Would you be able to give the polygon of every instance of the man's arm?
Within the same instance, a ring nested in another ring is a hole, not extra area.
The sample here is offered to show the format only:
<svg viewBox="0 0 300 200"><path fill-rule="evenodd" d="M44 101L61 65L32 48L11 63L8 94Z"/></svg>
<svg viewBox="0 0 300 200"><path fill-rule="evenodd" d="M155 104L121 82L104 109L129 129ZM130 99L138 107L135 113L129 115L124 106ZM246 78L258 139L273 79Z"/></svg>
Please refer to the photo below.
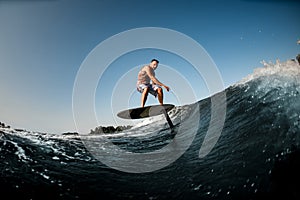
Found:
<svg viewBox="0 0 300 200"><path fill-rule="evenodd" d="M149 66L147 67L145 67L145 71L146 71L148 76L149 76L153 83L161 86L165 87L168 92L170 88L159 81L155 76L153 72L153 69Z"/></svg>

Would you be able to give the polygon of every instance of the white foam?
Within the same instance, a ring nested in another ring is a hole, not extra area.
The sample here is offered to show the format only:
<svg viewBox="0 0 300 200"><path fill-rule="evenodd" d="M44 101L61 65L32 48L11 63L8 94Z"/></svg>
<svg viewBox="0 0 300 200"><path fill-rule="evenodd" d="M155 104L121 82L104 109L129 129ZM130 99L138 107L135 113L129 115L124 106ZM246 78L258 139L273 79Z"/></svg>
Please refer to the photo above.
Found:
<svg viewBox="0 0 300 200"><path fill-rule="evenodd" d="M131 129L139 128L147 125L154 124L154 122L156 126L160 124L162 124L163 118L163 116L161 115L158 116L150 117L143 120L137 124L132 127Z"/></svg>
<svg viewBox="0 0 300 200"><path fill-rule="evenodd" d="M70 138L62 135L51 134L35 132L30 131L22 130L17 131L17 130L9 128L0 128L0 131L2 131L6 134L9 134L17 136L21 138L25 138L29 140L31 144L34 144L40 146L41 148L45 148L50 149L57 155L53 157L53 160L57 160L61 158L58 156L61 156L67 159L73 159L79 155L68 155L64 148L64 146L58 145L57 146L57 142L60 140L70 140ZM31 160L26 154L23 148L17 143L11 140L8 141L13 144L17 149L18 150L14 153L19 157L19 159L25 162ZM80 136L73 136L71 139L76 138L74 137L78 138ZM74 140L72 141L80 143L80 141ZM80 157L76 159L81 159Z"/></svg>
<svg viewBox="0 0 300 200"><path fill-rule="evenodd" d="M267 63L264 60L260 62L263 64L263 67L254 69L253 73L247 76L240 81L235 84L236 85L241 85L253 80L254 80L260 77L274 75L280 77L286 77L290 79L291 81L295 82L299 82L300 80L300 66L298 62L294 60L289 60L284 62L280 62L278 59L274 65L272 62Z"/></svg>

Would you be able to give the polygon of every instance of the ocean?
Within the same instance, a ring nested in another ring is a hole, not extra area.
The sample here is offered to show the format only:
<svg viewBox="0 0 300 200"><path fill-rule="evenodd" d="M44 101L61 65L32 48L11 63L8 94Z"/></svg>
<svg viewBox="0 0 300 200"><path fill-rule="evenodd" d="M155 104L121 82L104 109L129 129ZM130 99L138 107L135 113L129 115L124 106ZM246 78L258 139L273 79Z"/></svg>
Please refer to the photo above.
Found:
<svg viewBox="0 0 300 200"><path fill-rule="evenodd" d="M132 128L116 133L92 135L84 135L78 134L62 135L36 132L5 127L0 128L0 170L1 174L0 183L1 198L36 199L199 199L260 199L271 198L300 199L300 65L296 62L291 60L286 62L268 63L263 63L263 67L257 69L251 74L225 90L208 98L203 99L190 105L177 106L168 113L176 126L172 132L164 119L160 116L146 119ZM220 94L225 95L225 103L224 121L218 120L212 99ZM209 131L214 134L210 139L206 137ZM215 124L221 124L221 129L214 129ZM203 155L200 151L204 145L206 149Z"/></svg>

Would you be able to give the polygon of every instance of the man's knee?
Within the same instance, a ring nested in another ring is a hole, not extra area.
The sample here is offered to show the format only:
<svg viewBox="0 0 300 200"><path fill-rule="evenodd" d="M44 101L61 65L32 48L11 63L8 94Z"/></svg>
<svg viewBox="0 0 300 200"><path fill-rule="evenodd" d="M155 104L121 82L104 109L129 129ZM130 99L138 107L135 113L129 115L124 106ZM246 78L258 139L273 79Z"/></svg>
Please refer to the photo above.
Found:
<svg viewBox="0 0 300 200"><path fill-rule="evenodd" d="M144 87L143 94L148 94L150 89L147 87L145 89Z"/></svg>
<svg viewBox="0 0 300 200"><path fill-rule="evenodd" d="M162 88L158 88L157 91L158 94L162 94L163 92Z"/></svg>

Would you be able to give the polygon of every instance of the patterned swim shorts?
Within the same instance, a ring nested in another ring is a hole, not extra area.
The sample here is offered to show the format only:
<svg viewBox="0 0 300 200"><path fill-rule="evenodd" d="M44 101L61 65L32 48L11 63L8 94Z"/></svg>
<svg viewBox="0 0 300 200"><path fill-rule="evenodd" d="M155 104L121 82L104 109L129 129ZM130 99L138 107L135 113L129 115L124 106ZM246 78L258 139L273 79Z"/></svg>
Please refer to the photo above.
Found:
<svg viewBox="0 0 300 200"><path fill-rule="evenodd" d="M158 86L160 85L152 84L140 84L137 86L137 90L141 93L142 93L144 89L148 87L150 89L149 92L151 94L156 97L157 95L157 89L162 87Z"/></svg>

